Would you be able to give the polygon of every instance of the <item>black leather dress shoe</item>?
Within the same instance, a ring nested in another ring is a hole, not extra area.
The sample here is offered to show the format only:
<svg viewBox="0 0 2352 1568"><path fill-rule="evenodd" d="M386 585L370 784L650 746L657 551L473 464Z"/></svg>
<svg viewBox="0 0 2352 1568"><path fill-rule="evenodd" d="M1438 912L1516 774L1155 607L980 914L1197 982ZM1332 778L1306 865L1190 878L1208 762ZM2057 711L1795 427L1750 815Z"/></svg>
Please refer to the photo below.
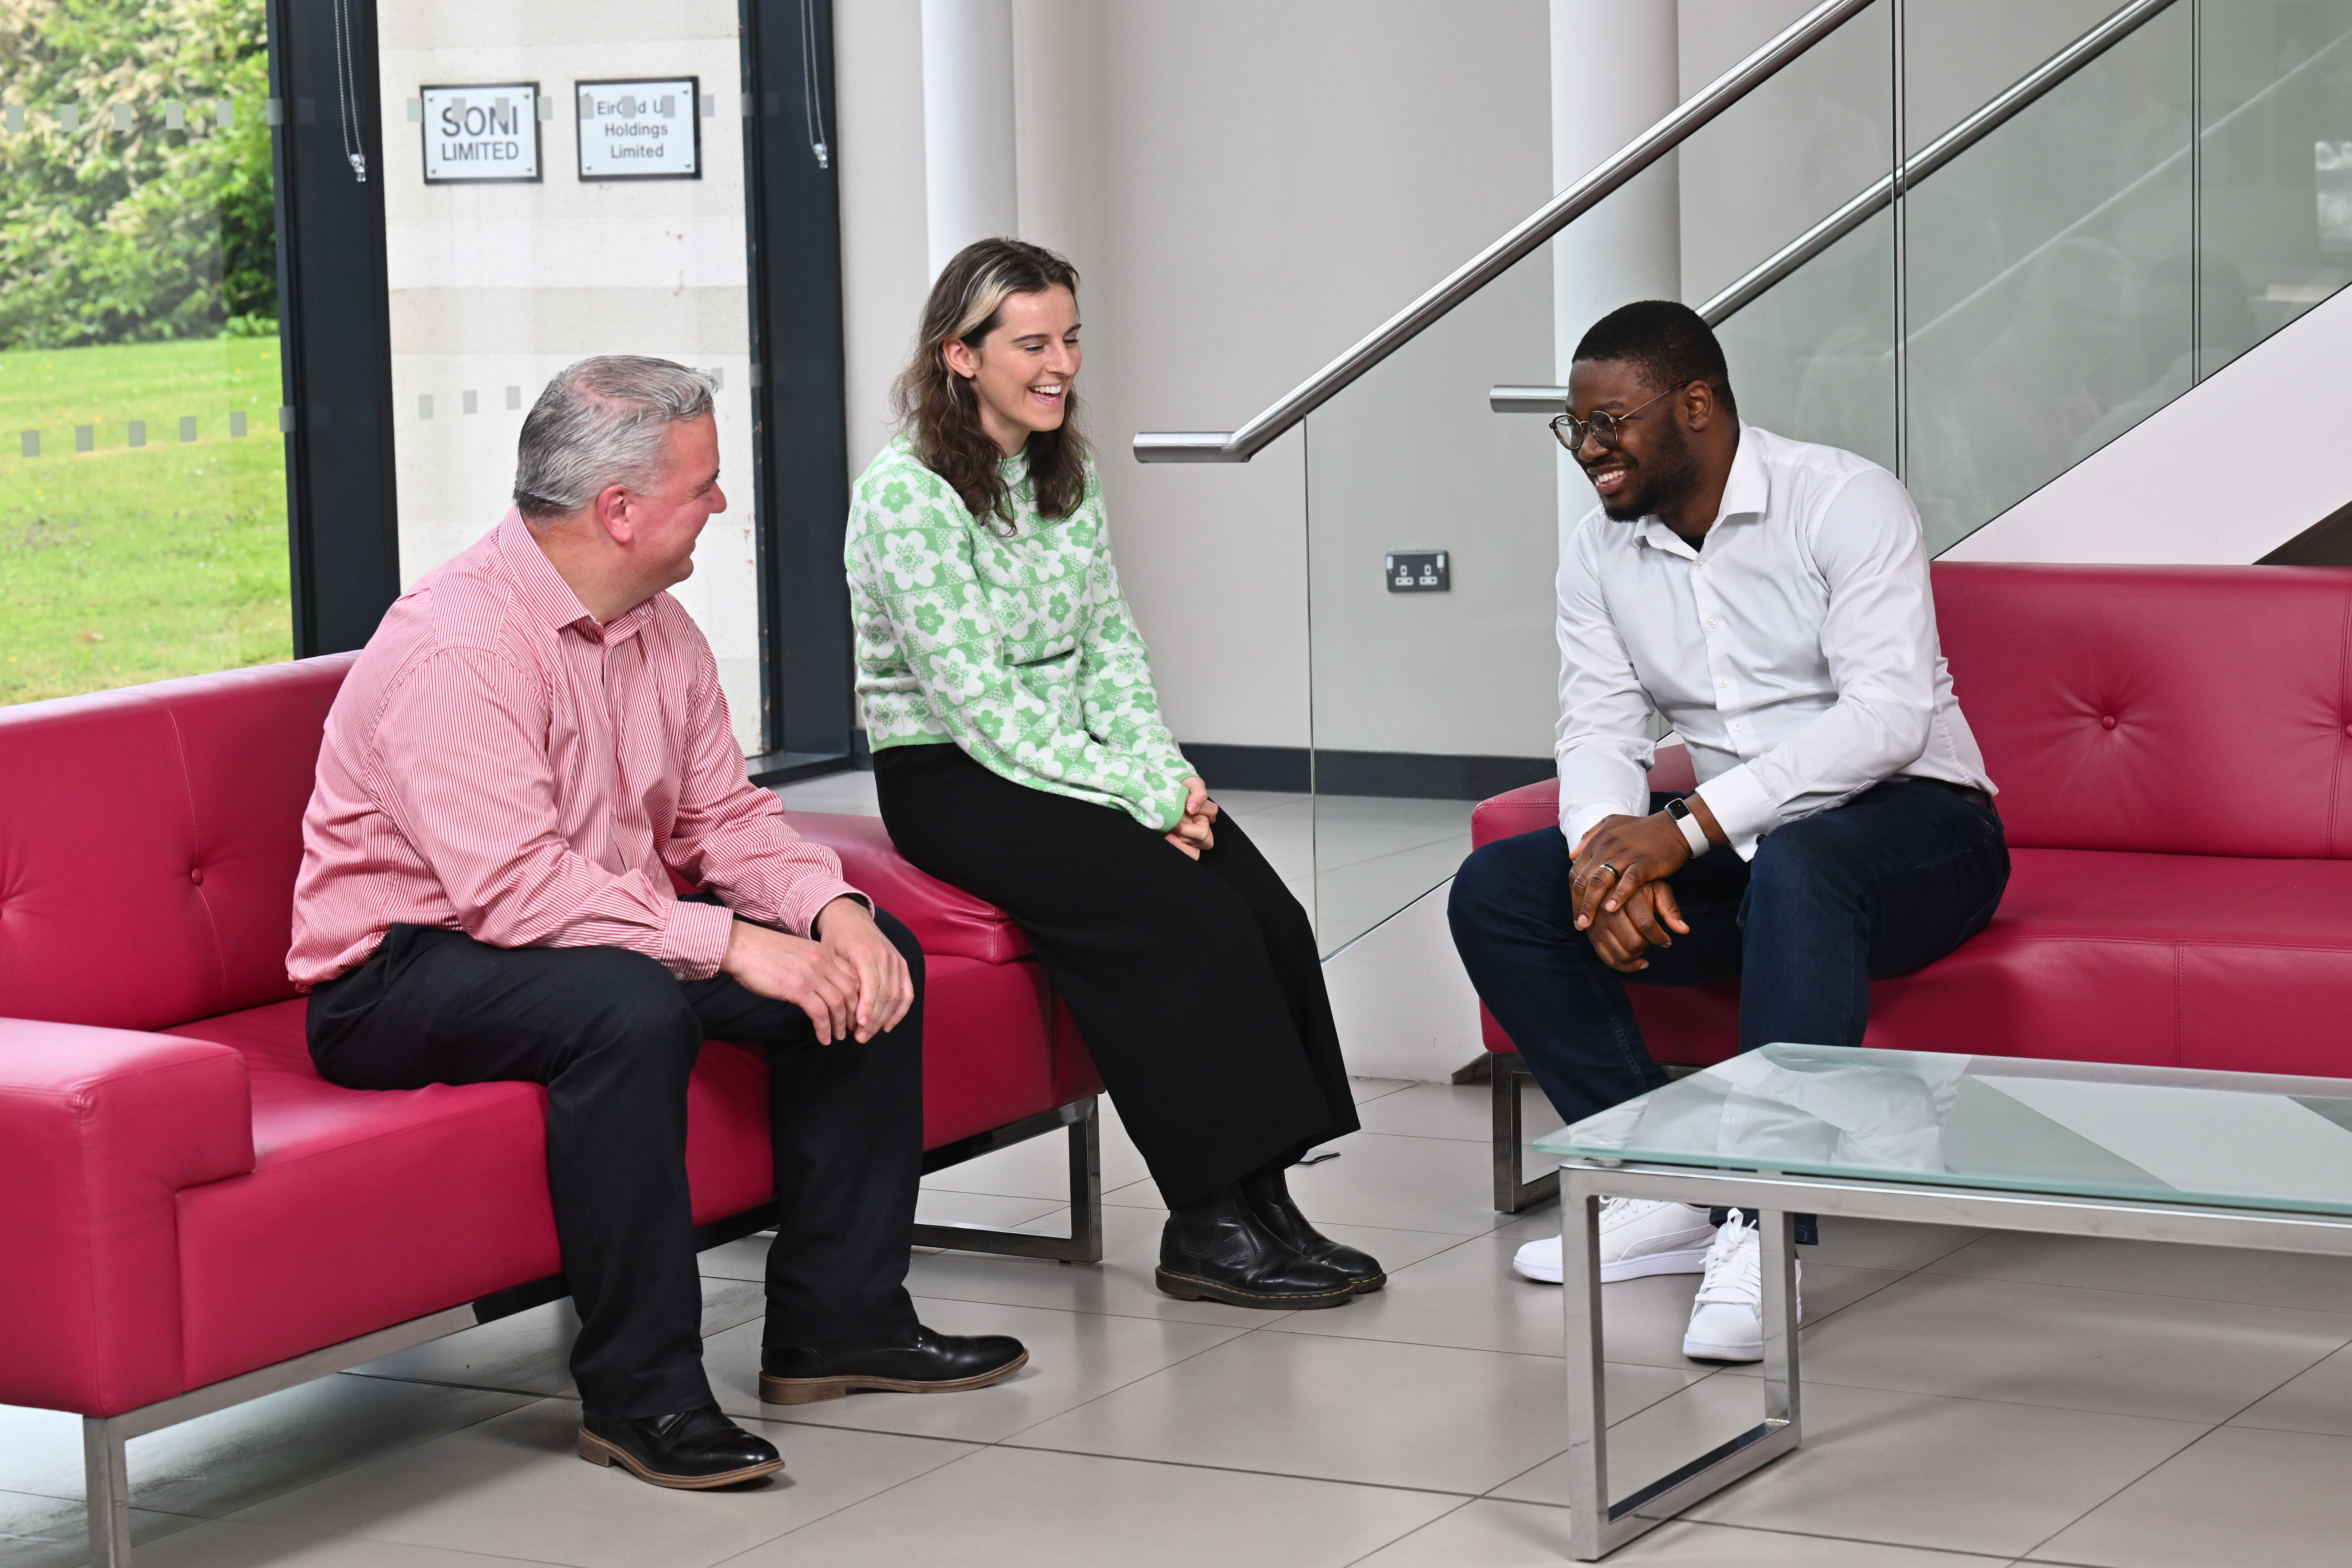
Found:
<svg viewBox="0 0 2352 1568"><path fill-rule="evenodd" d="M1288 1192L1285 1176L1279 1174L1245 1181L1242 1188L1255 1215L1276 1238L1305 1258L1330 1266L1346 1276L1359 1296L1379 1291L1386 1281L1383 1268L1370 1255L1325 1237L1306 1219Z"/></svg>
<svg viewBox="0 0 2352 1568"><path fill-rule="evenodd" d="M743 1430L713 1405L656 1417L622 1418L584 1415L576 1445L579 1457L603 1466L619 1465L653 1485L683 1489L704 1489L729 1486L772 1474L786 1464L773 1445Z"/></svg>
<svg viewBox="0 0 2352 1568"><path fill-rule="evenodd" d="M1163 1231L1162 1252L1155 1280L1162 1292L1182 1300L1208 1300L1243 1307L1284 1310L1321 1309L1344 1305L1353 1298L1354 1287L1339 1268L1302 1256L1266 1228L1237 1184L1220 1190L1212 1199L1172 1212Z"/></svg>
<svg viewBox="0 0 2352 1568"><path fill-rule="evenodd" d="M924 1393L950 1392L983 1387L1006 1378L1027 1363L1029 1353L1018 1340L1006 1336L953 1336L939 1334L919 1324L906 1336L806 1347L764 1347L761 1352L761 1399L768 1404L798 1405L835 1399L860 1390Z"/></svg>

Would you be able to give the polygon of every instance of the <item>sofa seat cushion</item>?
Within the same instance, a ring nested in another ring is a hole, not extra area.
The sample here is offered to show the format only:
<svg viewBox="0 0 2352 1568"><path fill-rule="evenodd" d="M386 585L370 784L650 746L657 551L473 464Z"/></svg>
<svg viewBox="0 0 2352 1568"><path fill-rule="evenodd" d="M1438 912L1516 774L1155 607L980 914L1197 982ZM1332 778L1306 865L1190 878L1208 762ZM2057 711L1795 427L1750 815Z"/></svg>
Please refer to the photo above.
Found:
<svg viewBox="0 0 2352 1568"><path fill-rule="evenodd" d="M2334 1023L2352 1014L2352 862L2023 848L2012 850L2012 877L1992 923L1952 954L1916 973L1874 984L1866 1045L1882 1048L2336 1076L2352 1075L2352 1053ZM1636 1014L1656 1060L1699 1065L1722 1059L1737 1048L1738 984L1732 983L1678 990L1629 985ZM1508 1039L1488 1021L1488 1044L1507 1050Z"/></svg>
<svg viewBox="0 0 2352 1568"><path fill-rule="evenodd" d="M250 1075L255 1163L251 1173L184 1190L178 1195L185 1373L193 1387L560 1271L560 1260L544 1174L544 1091L536 1085L506 1082L384 1092L341 1089L315 1074L304 1042L302 998L178 1026L170 1033L226 1045L245 1055ZM947 1142L1050 1109L1055 1102L1049 989L1034 960L1001 964L942 956L927 963L926 1145ZM765 1058L758 1050L718 1041L706 1044L688 1090L688 1165L698 1224L743 1212L772 1195Z"/></svg>

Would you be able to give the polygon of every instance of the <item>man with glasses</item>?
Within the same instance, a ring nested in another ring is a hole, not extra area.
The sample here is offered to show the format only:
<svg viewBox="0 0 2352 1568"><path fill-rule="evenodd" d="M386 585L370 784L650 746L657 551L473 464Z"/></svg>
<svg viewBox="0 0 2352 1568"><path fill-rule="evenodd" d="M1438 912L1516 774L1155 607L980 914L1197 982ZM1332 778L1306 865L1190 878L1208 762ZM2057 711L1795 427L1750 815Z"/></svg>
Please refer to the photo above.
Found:
<svg viewBox="0 0 2352 1568"><path fill-rule="evenodd" d="M1860 456L1773 435L1739 421L1720 346L1699 315L1679 303L1645 300L1596 322L1578 346L1570 379L1570 413L1552 423L1601 503L1580 521L1559 569L1559 826L1487 844L1463 864L1450 900L1451 929L1470 976L1559 1113L1572 1123L1664 1084L1667 1076L1647 1053L1623 987L1741 980L1739 1049L1777 1042L1860 1045L1872 980L1911 972L1948 953L1990 921L2008 877L2008 855L1989 779L1939 651L1922 526L1900 481ZM1753 1219L1655 1201L1610 1199L1600 1220L1603 1280L1703 1271L1683 1349L1694 1358L1761 1359L1759 1247ZM1680 797L1648 791L1652 713L1664 716L1689 749L1700 788ZM1521 1247L1514 1268L1530 1279L1560 1280L1558 1237Z"/></svg>

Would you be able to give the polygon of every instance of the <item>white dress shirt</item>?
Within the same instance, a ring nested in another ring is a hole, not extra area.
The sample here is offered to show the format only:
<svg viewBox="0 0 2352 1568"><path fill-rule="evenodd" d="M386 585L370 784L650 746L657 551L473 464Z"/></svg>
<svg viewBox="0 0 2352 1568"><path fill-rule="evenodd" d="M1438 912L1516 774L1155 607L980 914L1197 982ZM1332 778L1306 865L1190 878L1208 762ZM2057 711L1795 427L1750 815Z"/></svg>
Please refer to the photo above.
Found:
<svg viewBox="0 0 2352 1568"><path fill-rule="evenodd" d="M1580 521L1559 568L1560 715L1556 738L1561 828L1572 847L1604 816L1648 813L1649 714L1663 714L1688 747L1703 796L1736 852L1752 858L1759 837L1782 824L1837 806L1887 778L1908 775L1993 791L1940 653L1921 524L1907 491L1886 470L1841 449L1789 440L1744 424L1717 520L1696 549L1654 515L1620 523L1597 508Z"/></svg>

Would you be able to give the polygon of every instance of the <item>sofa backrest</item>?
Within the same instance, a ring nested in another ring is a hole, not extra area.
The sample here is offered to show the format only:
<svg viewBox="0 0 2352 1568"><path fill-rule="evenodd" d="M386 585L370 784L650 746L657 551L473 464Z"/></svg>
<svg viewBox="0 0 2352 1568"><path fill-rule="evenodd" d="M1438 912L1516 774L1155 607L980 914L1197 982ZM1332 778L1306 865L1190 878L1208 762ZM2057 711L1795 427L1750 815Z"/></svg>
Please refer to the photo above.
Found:
<svg viewBox="0 0 2352 1568"><path fill-rule="evenodd" d="M1983 750L2011 846L2267 858L2352 858L2352 568L2075 566L1947 563L1933 568L1939 631L1959 703Z"/></svg>
<svg viewBox="0 0 2352 1568"><path fill-rule="evenodd" d="M285 972L293 887L301 854L300 820L311 791L325 716L354 654L158 683L0 710L0 1016L150 1030L292 995Z"/></svg>

